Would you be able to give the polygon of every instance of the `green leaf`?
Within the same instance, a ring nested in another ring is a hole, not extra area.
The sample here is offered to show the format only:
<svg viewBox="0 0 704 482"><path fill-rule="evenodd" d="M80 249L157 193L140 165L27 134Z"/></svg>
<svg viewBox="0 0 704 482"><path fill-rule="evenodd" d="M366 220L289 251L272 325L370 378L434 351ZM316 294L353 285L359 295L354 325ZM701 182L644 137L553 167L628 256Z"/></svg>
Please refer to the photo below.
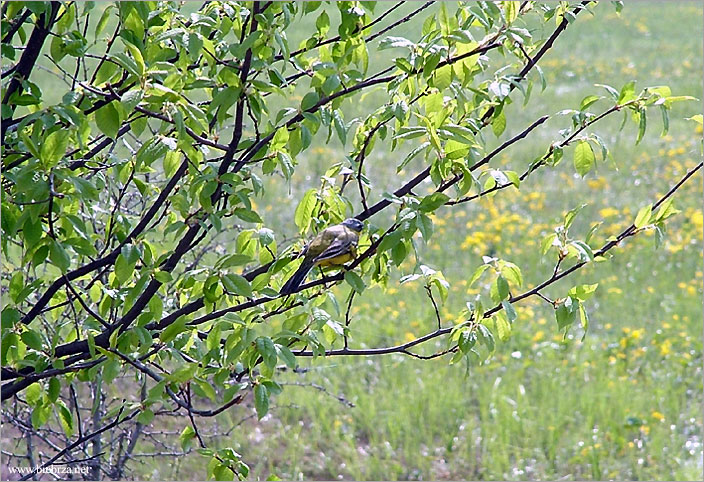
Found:
<svg viewBox="0 0 704 482"><path fill-rule="evenodd" d="M391 252L391 256L392 260L396 266L400 266L406 257L407 253L407 247L405 242L399 242L392 248Z"/></svg>
<svg viewBox="0 0 704 482"><path fill-rule="evenodd" d="M346 271L344 275L345 280L356 292L361 294L365 290L366 286L362 278L356 273L352 271Z"/></svg>
<svg viewBox="0 0 704 482"><path fill-rule="evenodd" d="M638 213L634 222L635 229L639 229L649 224L652 214L652 205L647 205L640 209Z"/></svg>
<svg viewBox="0 0 704 482"><path fill-rule="evenodd" d="M126 43L126 46L132 55L134 59L137 71L139 77L143 76L146 69L144 59L142 54L140 50L134 45L130 43Z"/></svg>
<svg viewBox="0 0 704 482"><path fill-rule="evenodd" d="M261 355L263 359L265 365L272 369L276 366L277 356L277 352L274 344L271 338L261 336L256 339L255 343L257 350Z"/></svg>
<svg viewBox="0 0 704 482"><path fill-rule="evenodd" d="M223 285L229 292L249 298L253 297L253 291L250 282L240 275L233 273L229 273L222 277L221 278Z"/></svg>
<svg viewBox="0 0 704 482"><path fill-rule="evenodd" d="M425 242L428 242L432 236L433 232L433 222L429 217L424 214L421 214L416 217L416 224Z"/></svg>
<svg viewBox="0 0 704 482"><path fill-rule="evenodd" d="M430 212L434 211L447 202L451 198L444 193L436 192L423 198L421 202L418 207L419 210L423 212Z"/></svg>
<svg viewBox="0 0 704 482"><path fill-rule="evenodd" d="M93 184L93 183L88 180L78 177L71 177L71 181L79 194L86 200L98 200L99 196L99 192Z"/></svg>
<svg viewBox="0 0 704 482"><path fill-rule="evenodd" d="M194 429L189 425L184 428L179 437L180 447L185 451L189 449L191 445L192 440L194 439L196 435Z"/></svg>
<svg viewBox="0 0 704 482"><path fill-rule="evenodd" d="M506 300L505 300L501 302L502 307L503 307L509 322L512 323L517 319L517 313L515 309L511 303Z"/></svg>
<svg viewBox="0 0 704 482"><path fill-rule="evenodd" d="M681 211L674 207L673 199L671 198L663 203L660 207L658 211L653 220L655 223L663 221L676 214Z"/></svg>
<svg viewBox="0 0 704 482"><path fill-rule="evenodd" d="M293 369L297 367L297 361L295 356L287 346L278 344L275 345L278 357L280 359L290 368Z"/></svg>
<svg viewBox="0 0 704 482"><path fill-rule="evenodd" d="M397 173L401 171L409 162L419 154L430 146L430 142L426 141L421 144L417 147L412 150L397 167Z"/></svg>
<svg viewBox="0 0 704 482"><path fill-rule="evenodd" d="M46 169L53 167L62 159L65 154L69 139L66 131L62 130L57 130L48 135L43 141L40 148L40 159Z"/></svg>
<svg viewBox="0 0 704 482"><path fill-rule="evenodd" d="M186 323L186 317L180 317L177 321L171 324L164 329L159 336L160 340L165 343L167 343L175 338L180 333L187 330Z"/></svg>
<svg viewBox="0 0 704 482"><path fill-rule="evenodd" d="M196 378L194 379L195 383L196 391L203 392L198 395L204 396L211 400L211 402L215 402L217 397L215 390L211 384L201 379Z"/></svg>
<svg viewBox="0 0 704 482"><path fill-rule="evenodd" d="M501 300L508 298L509 294L509 285L507 281L503 276L499 275L496 280L496 287L499 298Z"/></svg>
<svg viewBox="0 0 704 482"><path fill-rule="evenodd" d="M221 338L221 324L218 324L210 329L206 338L206 347L208 351L211 351L220 348Z"/></svg>
<svg viewBox="0 0 704 482"><path fill-rule="evenodd" d="M458 346L463 353L468 353L475 345L477 340L477 336L475 332L467 329L464 329L460 334L458 341Z"/></svg>
<svg viewBox="0 0 704 482"><path fill-rule="evenodd" d="M67 437L72 437L74 430L74 426L73 417L71 412L62 400L57 400L56 404L59 410L59 417L62 428L64 432Z"/></svg>
<svg viewBox="0 0 704 482"><path fill-rule="evenodd" d="M115 265L115 271L114 271L117 282L121 285L131 278L136 263L130 263L124 255L120 254L117 259Z"/></svg>
<svg viewBox="0 0 704 482"><path fill-rule="evenodd" d="M136 264L140 257L140 253L138 248L132 244L127 244L121 248L121 253L129 264Z"/></svg>
<svg viewBox="0 0 704 482"><path fill-rule="evenodd" d="M570 290L568 293L571 297L575 298L581 301L585 301L592 297L598 287L598 283L594 284L589 284L579 285L572 288Z"/></svg>
<svg viewBox="0 0 704 482"><path fill-rule="evenodd" d="M491 124L493 132L497 138L503 133L506 127L506 119L505 115L502 110L498 115L494 117Z"/></svg>
<svg viewBox="0 0 704 482"><path fill-rule="evenodd" d="M306 111L313 108L319 101L320 99L319 95L315 92L310 92L306 94L301 102L301 110Z"/></svg>
<svg viewBox="0 0 704 482"><path fill-rule="evenodd" d="M583 304L579 304L579 309L581 325L584 331L581 341L584 341L585 338L588 330L589 324L589 318L586 309Z"/></svg>
<svg viewBox="0 0 704 482"><path fill-rule="evenodd" d="M563 224L565 228L565 230L569 229L574 220L576 216L583 208L588 205L585 203L572 209L566 213Z"/></svg>
<svg viewBox="0 0 704 482"><path fill-rule="evenodd" d="M452 69L452 65L446 65L441 67L434 72L434 84L436 88L442 91L449 87L452 81L452 76L453 72Z"/></svg>
<svg viewBox="0 0 704 482"><path fill-rule="evenodd" d="M577 301L573 301L573 298L569 297L561 303L555 311L556 320L558 325L559 329L562 329L569 326L575 322L576 316L576 311L574 308L579 304Z"/></svg>
<svg viewBox="0 0 704 482"><path fill-rule="evenodd" d="M601 96L591 95L589 95L582 100L580 104L580 111L583 111L602 98Z"/></svg>
<svg viewBox="0 0 704 482"><path fill-rule="evenodd" d="M62 273L66 272L70 266L70 258L68 253L60 243L53 241L50 246L49 258L55 265L61 269Z"/></svg>
<svg viewBox="0 0 704 482"><path fill-rule="evenodd" d="M42 427L48 420L51 413L51 407L46 405L39 404L34 407L32 412L31 419L32 424L35 429Z"/></svg>
<svg viewBox="0 0 704 482"><path fill-rule="evenodd" d="M61 384L58 378L54 377L49 380L48 395L50 402L54 402L58 399L60 392Z"/></svg>
<svg viewBox="0 0 704 482"><path fill-rule="evenodd" d="M585 262L594 261L594 256L593 251L589 245L581 241L576 240L569 243L569 244L576 249L579 254L580 261Z"/></svg>
<svg viewBox="0 0 704 482"><path fill-rule="evenodd" d="M590 142L582 140L576 145L574 155L574 165L578 174L583 177L594 167L595 157Z"/></svg>
<svg viewBox="0 0 704 482"><path fill-rule="evenodd" d="M495 350L495 341L493 335L486 325L480 323L477 328L478 339L480 340L483 345L487 346L490 353Z"/></svg>
<svg viewBox="0 0 704 482"><path fill-rule="evenodd" d="M668 109L663 105L660 106L663 124L663 128L661 132L661 137L665 137L667 134L669 130L669 116Z"/></svg>
<svg viewBox="0 0 704 482"><path fill-rule="evenodd" d="M390 48L412 48L416 45L413 42L405 38L401 37L388 36L380 41L379 45L378 50L382 50Z"/></svg>
<svg viewBox="0 0 704 482"><path fill-rule="evenodd" d="M384 236L377 249L377 252L381 253L387 250L391 249L399 243L403 234L401 230L398 229Z"/></svg>
<svg viewBox="0 0 704 482"><path fill-rule="evenodd" d="M619 94L617 90L612 87L608 85L602 84L594 84L595 86L604 88L609 94L613 99L615 102L618 98Z"/></svg>
<svg viewBox="0 0 704 482"><path fill-rule="evenodd" d="M29 347L35 350L40 351L42 350L43 346L42 340L40 334L30 329L24 332L20 336L21 340Z"/></svg>
<svg viewBox="0 0 704 482"><path fill-rule="evenodd" d="M478 267L473 274L469 281L469 287L471 287L490 266L491 265L485 264L483 264Z"/></svg>
<svg viewBox="0 0 704 482"><path fill-rule="evenodd" d="M316 20L316 28L320 35L323 36L326 34L330 26L330 20L328 14L323 10Z"/></svg>
<svg viewBox="0 0 704 482"><path fill-rule="evenodd" d="M638 145L642 139L646 130L647 122L646 109L639 109L639 125L637 137L636 141L636 145Z"/></svg>
<svg viewBox="0 0 704 482"><path fill-rule="evenodd" d="M263 418L267 414L269 407L269 394L267 388L262 383L255 385L254 390L254 398L257 415L259 419Z"/></svg>
<svg viewBox="0 0 704 482"><path fill-rule="evenodd" d="M236 208L234 211L235 216L236 216L244 221L252 223L262 223L263 221L259 215L255 211L243 208Z"/></svg>
<svg viewBox="0 0 704 482"><path fill-rule="evenodd" d="M102 32L109 21L111 9L115 7L112 5L108 5L104 10L95 28L94 35L96 39Z"/></svg>
<svg viewBox="0 0 704 482"><path fill-rule="evenodd" d="M112 101L96 111L95 114L95 120L98 127L105 135L115 140L121 123L119 112Z"/></svg>
<svg viewBox="0 0 704 482"><path fill-rule="evenodd" d="M511 328L506 316L502 311L493 317L496 327L498 336L501 341L507 341L510 337Z"/></svg>
<svg viewBox="0 0 704 482"><path fill-rule="evenodd" d="M309 189L304 195L297 207L294 214L294 222L301 232L305 231L310 223L314 209L317 203L316 190L314 189Z"/></svg>
<svg viewBox="0 0 704 482"><path fill-rule="evenodd" d="M31 406L35 406L40 399L42 391L41 385L35 382L31 384L25 389L24 394L27 404Z"/></svg>
<svg viewBox="0 0 704 482"><path fill-rule="evenodd" d="M631 81L624 85L622 88L618 98L617 103L621 105L631 100L635 99L635 82Z"/></svg>
<svg viewBox="0 0 704 482"><path fill-rule="evenodd" d="M506 261L502 261L500 271L503 277L518 287L522 286L523 280L521 271L519 267L513 263Z"/></svg>
<svg viewBox="0 0 704 482"><path fill-rule="evenodd" d="M511 24L518 16L520 2L516 1L503 1L502 4L507 24Z"/></svg>

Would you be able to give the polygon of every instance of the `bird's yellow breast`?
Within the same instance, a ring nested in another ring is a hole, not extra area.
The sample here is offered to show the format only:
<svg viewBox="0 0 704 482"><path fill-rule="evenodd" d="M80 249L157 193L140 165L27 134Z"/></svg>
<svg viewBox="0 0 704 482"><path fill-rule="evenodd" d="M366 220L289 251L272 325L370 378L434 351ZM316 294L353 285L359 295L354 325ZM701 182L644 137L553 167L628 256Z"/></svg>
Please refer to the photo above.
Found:
<svg viewBox="0 0 704 482"><path fill-rule="evenodd" d="M355 258L356 254L354 248L351 248L351 251L336 257L323 260L319 262L318 266L332 266L341 265Z"/></svg>

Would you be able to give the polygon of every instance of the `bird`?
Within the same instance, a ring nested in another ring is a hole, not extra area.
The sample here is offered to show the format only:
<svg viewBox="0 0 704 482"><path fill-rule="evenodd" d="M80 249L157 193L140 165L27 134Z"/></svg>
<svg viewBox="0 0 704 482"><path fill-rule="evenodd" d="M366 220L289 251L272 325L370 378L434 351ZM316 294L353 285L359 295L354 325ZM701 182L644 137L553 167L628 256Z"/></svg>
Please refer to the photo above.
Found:
<svg viewBox="0 0 704 482"><path fill-rule="evenodd" d="M355 258L359 235L363 228L363 223L355 218L348 218L339 224L327 227L307 244L302 253L304 257L303 261L296 271L283 286L280 291L281 296L293 293L303 282L311 270L316 266L334 266L341 265Z"/></svg>

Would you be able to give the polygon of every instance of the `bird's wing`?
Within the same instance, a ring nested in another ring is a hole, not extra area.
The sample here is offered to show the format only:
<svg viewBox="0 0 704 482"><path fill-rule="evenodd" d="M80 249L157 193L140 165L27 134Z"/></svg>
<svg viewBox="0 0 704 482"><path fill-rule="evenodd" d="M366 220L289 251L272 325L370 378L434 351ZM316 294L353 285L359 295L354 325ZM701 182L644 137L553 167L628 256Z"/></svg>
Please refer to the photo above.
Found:
<svg viewBox="0 0 704 482"><path fill-rule="evenodd" d="M324 260L333 258L348 253L353 246L356 246L358 237L350 233L344 233L343 235L337 236L333 242L313 260L317 263Z"/></svg>

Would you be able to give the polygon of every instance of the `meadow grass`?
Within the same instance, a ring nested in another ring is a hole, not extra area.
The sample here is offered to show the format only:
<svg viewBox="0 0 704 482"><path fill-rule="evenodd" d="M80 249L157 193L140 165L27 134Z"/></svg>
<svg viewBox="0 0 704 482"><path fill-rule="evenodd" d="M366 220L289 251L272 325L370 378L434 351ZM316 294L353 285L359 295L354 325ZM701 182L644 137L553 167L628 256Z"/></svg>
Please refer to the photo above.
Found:
<svg viewBox="0 0 704 482"><path fill-rule="evenodd" d="M573 284L600 283L596 295L588 303L592 323L583 342L581 329L575 327L566 339L558 331L552 308L536 299L521 303L511 337L481 366L448 365L448 357L425 362L400 355L371 358L333 357L301 362L307 373L283 375L284 383L321 385L327 393L308 386L286 385L264 421L247 420L219 445L233 445L252 466L252 478L319 479L393 480L414 479L698 479L702 472L702 328L702 178L699 174L676 197L676 206L682 211L669 225L667 242L656 251L651 235L627 241L608 262L591 265L544 294L557 299ZM668 136L661 138L659 117L651 116L645 140L635 147L635 126L619 131L620 118L609 120L594 128L608 143L618 170L608 162L582 180L574 175L570 150L557 168L536 173L518 190L505 191L493 198L438 212L435 221L436 233L429 246L419 246L422 263L442 271L451 285L450 296L440 310L445 326L452 324L466 301L484 287L466 285L482 255L492 254L519 264L529 287L550 276L554 259L541 259L537 252L541 238L560 222L565 211L588 202L572 229L583 237L594 222L604 221L595 239L600 242L629 225L640 207L654 200L701 158L701 129L682 119L701 111L699 102L675 107ZM635 78L640 86L668 84L674 93L702 97L702 7L694 3L629 3L619 18L610 5L599 5L595 19L583 13L542 62L549 86L542 94L537 87L525 108L518 93L507 110L508 126L501 142L539 116L578 106L585 95L606 93L592 84L605 83L617 88ZM386 346L410 340L435 329L434 313L418 282L399 286L396 280L413 269L414 263L405 263L387 291L370 286L354 305L351 346ZM293 235L290 209L276 208L281 195L293 200L316 183L333 159L341 159L346 153L335 139L326 145L319 135L313 147L299 158L300 168L290 186L273 177L274 190L257 204L267 223ZM519 172L570 124L569 117L557 117L496 161ZM398 176L384 148L372 155L368 163L376 197L409 177L420 164L412 164ZM384 101L384 93L376 90L346 112L349 119ZM216 423L228 427L251 414L249 408L224 414ZM202 476L200 465L183 462L181 476ZM346 299L348 287L334 289L340 302ZM440 342L421 350L426 353L447 347ZM381 59L372 51L372 65ZM354 404L352 409L337 396Z"/></svg>

